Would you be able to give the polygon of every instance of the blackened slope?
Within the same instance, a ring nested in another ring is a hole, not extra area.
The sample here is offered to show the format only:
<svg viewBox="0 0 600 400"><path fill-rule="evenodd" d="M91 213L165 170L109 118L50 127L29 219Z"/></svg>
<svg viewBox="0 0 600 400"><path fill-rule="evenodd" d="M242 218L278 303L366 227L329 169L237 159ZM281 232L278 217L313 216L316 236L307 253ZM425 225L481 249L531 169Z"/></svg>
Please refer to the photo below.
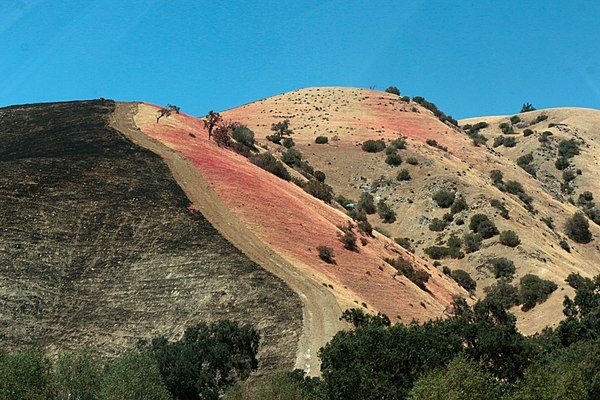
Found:
<svg viewBox="0 0 600 400"><path fill-rule="evenodd" d="M262 331L263 366L292 366L301 324L301 305L296 295L281 281L252 262L228 242L198 213L189 211L189 202L159 157L132 144L106 124L115 104L106 100L10 107L0 110L0 338L2 345L15 346L35 344L61 348L90 345L112 355L131 345L138 338L163 333L178 336L187 325L202 319L231 318L254 323Z"/></svg>

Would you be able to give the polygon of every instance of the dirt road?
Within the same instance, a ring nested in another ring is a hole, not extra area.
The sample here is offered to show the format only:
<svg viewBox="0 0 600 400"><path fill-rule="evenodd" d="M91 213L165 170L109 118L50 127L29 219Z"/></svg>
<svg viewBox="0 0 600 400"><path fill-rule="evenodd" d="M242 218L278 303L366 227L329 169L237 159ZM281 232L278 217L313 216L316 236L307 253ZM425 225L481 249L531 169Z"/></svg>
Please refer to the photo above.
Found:
<svg viewBox="0 0 600 400"><path fill-rule="evenodd" d="M111 126L117 130L134 143L149 150L158 155L166 162L176 180L191 201L223 236L255 262L287 283L299 296L303 304L303 330L296 355L295 367L305 370L311 376L320 375L320 362L317 356L318 350L328 342L338 330L342 329L343 325L339 320L342 311L332 294L319 283L303 275L289 262L266 245L227 208L193 163L181 154L158 141L146 135L135 125L134 118L138 107L136 103L117 103L115 111L111 117Z"/></svg>

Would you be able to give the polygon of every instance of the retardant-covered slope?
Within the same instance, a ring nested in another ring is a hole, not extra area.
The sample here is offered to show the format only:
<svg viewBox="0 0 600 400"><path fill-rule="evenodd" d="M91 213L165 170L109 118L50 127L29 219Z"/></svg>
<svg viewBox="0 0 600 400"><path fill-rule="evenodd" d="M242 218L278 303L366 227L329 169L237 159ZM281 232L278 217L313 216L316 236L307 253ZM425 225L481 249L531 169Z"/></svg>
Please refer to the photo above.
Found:
<svg viewBox="0 0 600 400"><path fill-rule="evenodd" d="M288 119L297 148L315 169L323 171L335 192L356 201L361 192L367 191L374 196L376 202L382 199L396 211L396 222L387 225L376 215L368 217L371 223L384 229L393 237L408 238L416 254L433 263L424 250L430 246L445 245L452 234L461 238L469 231L469 220L474 214L483 213L493 220L499 231L512 230L518 234L521 244L513 248L501 244L497 236L483 241L480 250L465 255L463 259L442 258L440 267L467 270L477 282L476 296L485 297L484 289L495 283L496 279L488 267L489 260L504 257L514 262L516 267L514 283L530 272L560 285L547 301L524 313L517 306L511 310L519 315L519 326L526 333L533 333L548 325L555 325L562 317L562 302L564 294L574 294L564 280L571 271L590 277L600 272L597 261L600 256L597 240L584 244L574 242L565 235L565 223L579 208L576 203L578 195L588 189L599 199L597 173L599 151L593 142L597 135L595 128L600 122L597 110L547 110L548 119L534 124L534 119L545 110L522 114L515 147L492 147L494 136L500 132L498 123L508 121L508 117L489 118L489 132L484 129L480 132L489 139L487 144L477 146L464 131L442 122L421 105L393 94L364 89L329 87L302 89L254 102L222 113L225 119L246 123L273 153L280 154L286 150L263 139L272 133L270 125ZM574 166L583 172L575 178L575 192L569 196L557 194L562 172L554 168L558 141L571 138L584 139L580 154L573 159ZM436 218L441 220L450 210L439 206L431 197L442 188L466 199L469 208L460 212L439 231L430 230L429 226ZM383 139L387 144L401 136L406 137L406 148L398 151L404 163L397 167L385 164L386 152L370 153L360 150L363 141ZM552 164L554 180L535 178L515 163L519 156L532 151L536 154L534 164ZM533 200L531 211L518 197L494 186L489 174L493 170L501 170L505 181L517 181ZM542 148L539 139L546 129L554 132L550 145ZM492 206L492 200L501 203L509 213L508 219L503 218L499 209ZM397 176L400 169L407 169L411 180L399 181ZM600 237L600 228L590 221L590 229L594 238ZM328 136L328 143L319 145L314 142L317 136ZM528 125L536 134L525 137L522 132ZM560 246L561 239L570 244L570 253ZM548 225L549 217L553 219L554 229ZM488 119L480 118L463 122L476 122Z"/></svg>

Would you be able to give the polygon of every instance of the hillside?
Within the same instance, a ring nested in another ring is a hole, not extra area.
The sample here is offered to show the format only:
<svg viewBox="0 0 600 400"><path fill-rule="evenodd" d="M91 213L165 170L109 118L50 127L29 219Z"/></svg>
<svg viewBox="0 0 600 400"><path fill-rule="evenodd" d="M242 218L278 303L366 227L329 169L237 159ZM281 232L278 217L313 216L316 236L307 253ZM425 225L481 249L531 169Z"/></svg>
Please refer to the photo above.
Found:
<svg viewBox="0 0 600 400"><path fill-rule="evenodd" d="M110 358L135 345L138 339L163 334L170 338L179 338L185 328L201 320L233 319L254 324L262 334L260 368L293 367L293 358L301 332L302 318L300 299L287 285L252 261L228 242L191 204L172 176L168 168L158 156L133 144L108 125L108 120L115 107L115 102L90 101L8 107L0 110L0 292L0 344L7 349L38 345L54 351L88 346Z"/></svg>
<svg viewBox="0 0 600 400"><path fill-rule="evenodd" d="M575 293L564 279L573 272L589 277L600 273L600 227L595 222L600 183L597 175L600 110L554 109L533 111L512 116L482 117L459 121L460 128L438 118L425 101L367 89L326 87L297 90L221 112L225 122L244 124L255 133L256 147L218 145L201 119L174 111L158 119L163 108L147 103L122 103L105 100L16 106L0 109L0 343L10 349L36 344L52 351L88 345L111 357L132 346L137 339L163 334L177 339L186 327L200 320L232 319L255 324L261 335L260 370L297 367L317 376L321 364L316 353L346 324L338 319L344 310L354 308L387 314L394 323L428 320L447 316L454 298L461 297L473 302L501 283L520 291L522 278L533 274L556 285L546 298L511 303L521 331L528 335L561 321L563 297ZM578 242L569 235L564 225L579 210L588 216L591 240ZM253 159L270 154L286 162L287 180L258 167ZM370 193L376 208L395 214L387 221L375 209L366 217L375 230L365 231L360 198ZM302 188L320 180L332 187L336 201L322 201ZM471 228L473 216L483 213L498 230L485 237ZM272 125L289 120L288 148L273 141ZM498 233L511 230L518 239L508 246ZM362 147L368 140L377 141L381 151L367 152ZM476 281L476 288L461 288L469 284L457 270L463 270ZM502 272L491 263L505 259ZM329 258L321 256L324 247L330 252Z"/></svg>
<svg viewBox="0 0 600 400"><path fill-rule="evenodd" d="M330 87L303 89L265 99L223 112L224 118L247 124L271 151L281 154L285 149L266 140L272 124L288 119L295 146L311 166L324 172L335 193L356 201L362 191L370 192L376 200L383 199L396 211L397 221L386 225L376 214L368 217L371 223L382 228L395 238L408 238L417 255L434 262L423 250L430 246L444 244L453 232L459 237L468 232L469 218L477 213L484 213L494 221L499 231L512 230L518 234L521 244L514 248L500 244L497 236L483 241L481 250L468 254L462 259L445 258L439 261L445 266L468 271L477 282L477 297L485 296L483 289L497 281L486 266L491 258L503 257L513 261L516 267L515 283L524 275L532 273L556 283L559 287L546 301L527 312L522 312L518 306L512 309L519 317L519 327L526 333L533 333L548 325L555 325L562 317L562 301L565 294L572 294L572 289L563 281L570 272L578 272L585 276L593 276L600 271L596 260L600 254L597 240L582 245L565 237L564 224L579 208L564 195L557 195L558 182L542 178L545 172L555 177L562 173L553 167L558 139L573 138L584 143L573 162L583 173L575 176L573 197L575 204L579 194L588 189L597 197L600 181L594 173L600 153L594 140L598 134L595 128L600 122L600 110L562 109L535 111L522 115L516 147L493 148L493 138L499 131L498 125L509 117L480 118L461 121L461 125L486 120L491 126L479 132L490 139L487 144L476 146L467 134L435 117L432 112L413 101L408 102L396 95L372 90ZM459 212L440 232L429 230L429 224L436 218L441 219L450 210L439 207L431 197L439 189L446 189L465 199L469 209ZM361 150L362 142L381 139L387 143L401 136L406 137L406 148L398 151L404 162L398 168L385 164L386 152L370 153ZM494 185L490 177L491 170L501 170L505 181L513 180L521 183L525 193L533 198L533 211L517 196L502 191ZM516 159L523 153L538 151L532 163L541 171L536 179L516 164ZM539 137L546 128L553 132L549 145L540 147ZM509 219L501 217L501 211L489 203L495 199L508 211ZM412 179L399 182L396 177L400 169L407 169ZM600 231L597 225L590 221L593 238L598 238ZM528 125L537 133L526 137L521 133ZM328 144L315 144L317 136L328 136ZM549 116L546 120L531 124L540 113ZM565 238L571 251L565 251L558 243ZM548 227L548 218L552 218L554 228Z"/></svg>

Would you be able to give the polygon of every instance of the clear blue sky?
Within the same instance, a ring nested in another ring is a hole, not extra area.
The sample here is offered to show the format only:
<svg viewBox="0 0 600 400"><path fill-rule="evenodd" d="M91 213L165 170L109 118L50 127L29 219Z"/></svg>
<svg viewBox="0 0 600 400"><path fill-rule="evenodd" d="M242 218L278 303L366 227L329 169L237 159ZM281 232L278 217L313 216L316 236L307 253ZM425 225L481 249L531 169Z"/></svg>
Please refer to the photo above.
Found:
<svg viewBox="0 0 600 400"><path fill-rule="evenodd" d="M188 113L201 116L210 109L221 110L302 87L320 86L385 87L396 85L404 95L425 97L456 118L517 112L523 102L531 102L538 108L572 106L600 108L600 2L591 0L469 1L430 0L348 1L230 1L88 0L82 1L4 0L0 21L0 105L105 97L123 101L140 100L160 104L175 103Z"/></svg>

